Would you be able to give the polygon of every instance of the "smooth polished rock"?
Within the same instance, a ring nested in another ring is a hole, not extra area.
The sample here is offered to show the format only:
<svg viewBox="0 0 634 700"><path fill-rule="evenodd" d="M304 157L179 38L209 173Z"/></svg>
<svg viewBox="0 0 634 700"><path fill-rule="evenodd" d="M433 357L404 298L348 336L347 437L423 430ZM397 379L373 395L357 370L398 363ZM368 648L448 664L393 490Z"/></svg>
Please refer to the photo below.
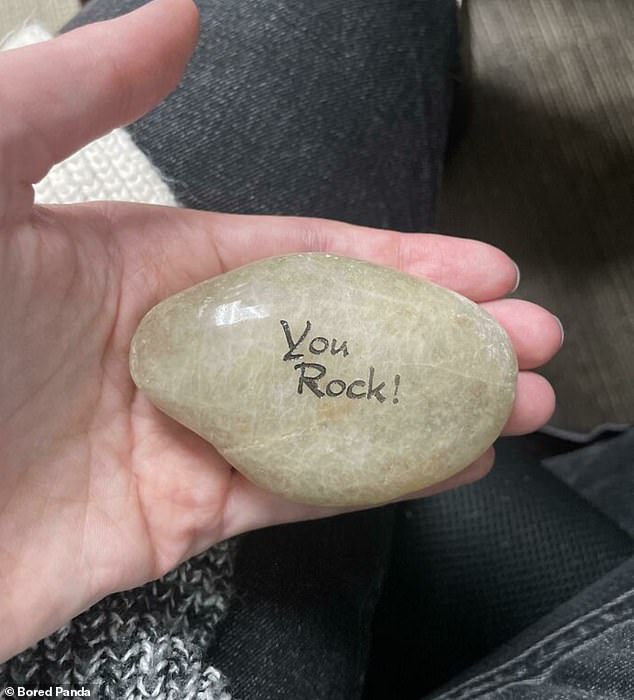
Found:
<svg viewBox="0 0 634 700"><path fill-rule="evenodd" d="M143 318L131 344L130 369L136 385L157 407L210 442L235 467L255 483L296 501L326 505L369 505L393 499L448 478L478 457L498 436L512 409L517 371L516 359L508 336L495 320L474 303L435 284L387 268L347 258L311 253L264 259L198 284L159 303Z"/></svg>

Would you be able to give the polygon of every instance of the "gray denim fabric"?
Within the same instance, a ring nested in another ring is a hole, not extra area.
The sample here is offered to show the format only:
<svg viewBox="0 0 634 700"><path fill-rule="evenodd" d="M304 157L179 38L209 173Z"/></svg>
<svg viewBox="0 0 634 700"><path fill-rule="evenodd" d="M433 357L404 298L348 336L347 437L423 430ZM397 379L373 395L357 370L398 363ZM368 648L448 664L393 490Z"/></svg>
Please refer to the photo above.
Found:
<svg viewBox="0 0 634 700"><path fill-rule="evenodd" d="M435 700L587 700L630 700L634 695L634 557L629 560L528 630L483 662L468 675L468 680L450 684L452 688L432 695Z"/></svg>

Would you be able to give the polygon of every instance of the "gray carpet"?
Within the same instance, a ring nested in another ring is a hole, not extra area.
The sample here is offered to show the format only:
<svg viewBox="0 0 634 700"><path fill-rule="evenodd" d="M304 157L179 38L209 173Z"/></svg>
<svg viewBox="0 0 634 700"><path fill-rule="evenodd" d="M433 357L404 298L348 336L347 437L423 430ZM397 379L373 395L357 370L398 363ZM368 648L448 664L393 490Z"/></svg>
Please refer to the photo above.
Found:
<svg viewBox="0 0 634 700"><path fill-rule="evenodd" d="M558 392L558 408L552 424L581 431L603 422L634 422L634 198L633 194L634 133L634 3L629 0L471 0L468 7L472 65L470 83L471 115L467 130L446 169L439 230L484 239L505 249L522 267L522 283L517 295L545 305L562 319L567 333L563 351L544 371Z"/></svg>

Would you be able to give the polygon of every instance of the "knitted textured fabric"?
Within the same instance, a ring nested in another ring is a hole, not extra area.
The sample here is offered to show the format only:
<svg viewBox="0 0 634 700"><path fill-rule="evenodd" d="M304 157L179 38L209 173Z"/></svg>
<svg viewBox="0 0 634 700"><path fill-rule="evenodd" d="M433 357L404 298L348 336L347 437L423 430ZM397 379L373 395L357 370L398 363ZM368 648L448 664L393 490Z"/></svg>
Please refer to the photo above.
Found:
<svg viewBox="0 0 634 700"><path fill-rule="evenodd" d="M132 201L175 206L176 202L172 193L156 169L134 143L129 134L124 129L116 129L103 137L95 141L53 168L45 178L35 186L35 201L41 203L71 203L81 201L107 200L116 201Z"/></svg>
<svg viewBox="0 0 634 700"><path fill-rule="evenodd" d="M233 549L231 543L223 543L188 561L159 580L138 588L109 596L82 614L58 631L0 666L0 687L29 684L38 686L90 684L98 688L98 697L116 700L134 700L150 697L160 700L230 700L227 681L206 659L206 652L214 638L214 631L219 620L224 616L230 595Z"/></svg>
<svg viewBox="0 0 634 700"><path fill-rule="evenodd" d="M0 666L0 687L26 683L42 687L65 684L89 684L99 686L99 698L134 700L150 697L160 700L230 700L227 681L209 661L208 652L218 621L224 616L230 599L234 549L232 543L222 543L183 564L159 580L129 591L111 595L76 618L57 632ZM176 205L174 197L158 171L123 129L116 129L59 164L35 187L37 201L41 203L68 203L95 200L120 200ZM51 38L46 31L34 24L10 36L2 48L15 48Z"/></svg>

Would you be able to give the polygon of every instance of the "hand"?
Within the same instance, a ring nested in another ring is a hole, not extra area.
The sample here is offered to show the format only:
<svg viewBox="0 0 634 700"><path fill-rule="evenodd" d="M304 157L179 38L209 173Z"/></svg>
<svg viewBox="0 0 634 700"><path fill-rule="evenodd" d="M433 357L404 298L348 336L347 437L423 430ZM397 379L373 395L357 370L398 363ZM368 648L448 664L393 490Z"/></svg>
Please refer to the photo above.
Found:
<svg viewBox="0 0 634 700"><path fill-rule="evenodd" d="M252 485L226 463L212 447L153 408L135 389L128 372L129 341L142 315L159 300L204 279L259 258L291 252L321 250L363 258L426 277L478 301L506 328L516 348L522 371L549 360L560 346L560 326L551 314L528 302L501 299L516 285L516 269L507 255L483 243L434 235L405 235L320 220L225 215L133 204L96 203L68 206L34 206L32 187L52 165L110 129L138 118L175 86L197 38L197 13L190 0L161 0L123 18L84 28L46 43L0 55L0 113L0 292L3 304L0 321L0 660L8 657L51 632L105 595L152 580L218 541L253 528L336 512L287 502ZM551 416L554 392L540 375L520 372L516 403L505 433L533 432ZM493 464L491 449L472 466L433 490L449 488L481 477Z"/></svg>

